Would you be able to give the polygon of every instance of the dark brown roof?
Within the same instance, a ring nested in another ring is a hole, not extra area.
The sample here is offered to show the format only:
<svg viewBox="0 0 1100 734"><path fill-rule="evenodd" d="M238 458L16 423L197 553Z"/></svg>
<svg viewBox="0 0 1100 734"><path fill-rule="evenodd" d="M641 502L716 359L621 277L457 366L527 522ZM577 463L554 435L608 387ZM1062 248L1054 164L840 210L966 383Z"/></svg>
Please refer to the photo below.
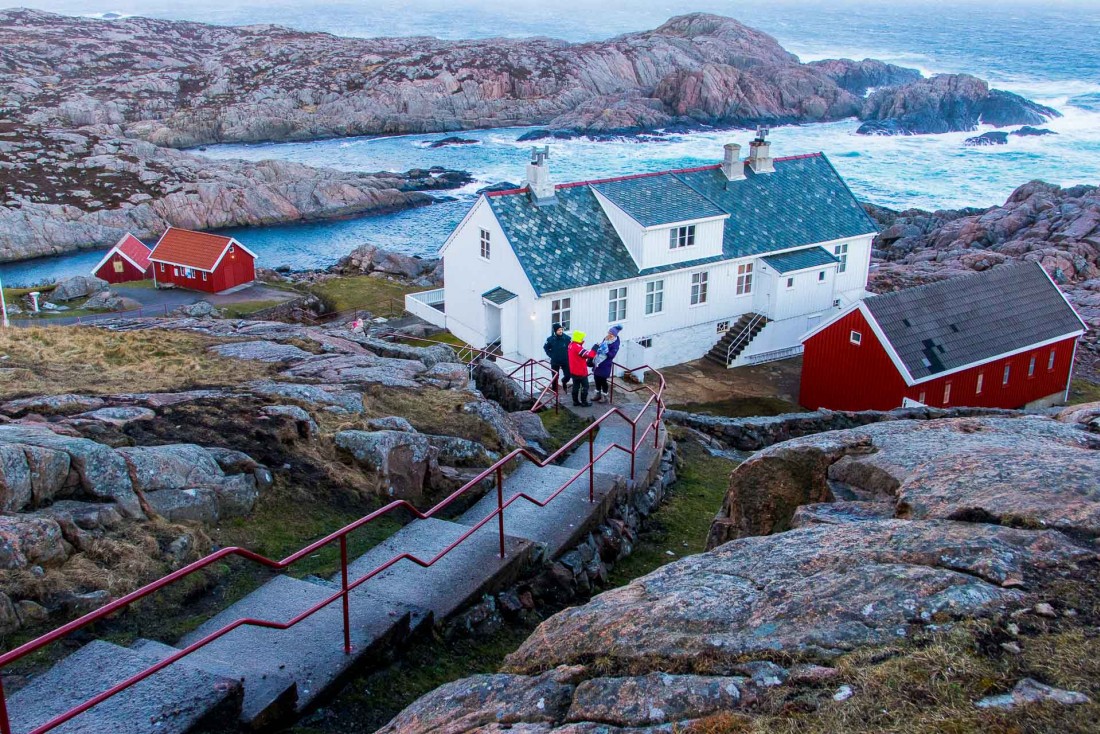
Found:
<svg viewBox="0 0 1100 734"><path fill-rule="evenodd" d="M867 298L864 303L915 381L968 365L988 361L1033 345L1085 331L1083 323L1039 264L1027 262L1000 265L984 272L952 278L931 284Z"/></svg>

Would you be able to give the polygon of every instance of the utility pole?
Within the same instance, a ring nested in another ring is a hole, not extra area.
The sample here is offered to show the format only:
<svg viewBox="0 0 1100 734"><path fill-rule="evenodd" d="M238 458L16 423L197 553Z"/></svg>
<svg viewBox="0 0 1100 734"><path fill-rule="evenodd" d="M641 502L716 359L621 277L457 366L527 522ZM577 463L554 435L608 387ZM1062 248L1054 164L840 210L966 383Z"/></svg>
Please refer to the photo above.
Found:
<svg viewBox="0 0 1100 734"><path fill-rule="evenodd" d="M0 311L2 311L2 324L4 328L10 327L6 305L6 298L3 292L2 280L0 280Z"/></svg>

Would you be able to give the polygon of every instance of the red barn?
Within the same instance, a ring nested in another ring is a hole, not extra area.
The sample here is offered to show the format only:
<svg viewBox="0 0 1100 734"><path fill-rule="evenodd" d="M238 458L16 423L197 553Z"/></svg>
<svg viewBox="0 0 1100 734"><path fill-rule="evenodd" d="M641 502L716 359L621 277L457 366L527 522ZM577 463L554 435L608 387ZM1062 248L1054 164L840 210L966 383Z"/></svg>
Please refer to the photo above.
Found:
<svg viewBox="0 0 1100 734"><path fill-rule="evenodd" d="M172 285L183 288L218 293L253 282L255 278L255 254L242 245L233 238L170 227L162 236L150 255L155 280L158 285Z"/></svg>
<svg viewBox="0 0 1100 734"><path fill-rule="evenodd" d="M1036 263L1015 263L910 289L866 298L805 335L800 401L805 407L840 410L893 409L908 401L936 407L961 406L1016 408L1050 405L1063 401L1068 390L1077 341L1087 328L1043 268Z"/></svg>
<svg viewBox="0 0 1100 734"><path fill-rule="evenodd" d="M149 248L132 235L128 233L113 247L109 250L103 259L92 269L92 275L110 283L120 283L141 280L152 277L149 260L150 252Z"/></svg>

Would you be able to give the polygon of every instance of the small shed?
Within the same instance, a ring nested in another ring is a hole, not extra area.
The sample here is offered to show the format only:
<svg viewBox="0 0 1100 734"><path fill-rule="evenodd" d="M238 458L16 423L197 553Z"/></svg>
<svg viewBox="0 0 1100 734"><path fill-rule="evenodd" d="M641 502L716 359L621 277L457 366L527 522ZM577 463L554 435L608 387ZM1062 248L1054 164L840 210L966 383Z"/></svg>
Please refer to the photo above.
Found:
<svg viewBox="0 0 1100 734"><path fill-rule="evenodd" d="M92 275L113 284L142 280L152 277L150 266L150 249L129 232L109 250L104 257L92 270Z"/></svg>
<svg viewBox="0 0 1100 734"><path fill-rule="evenodd" d="M172 227L163 234L150 255L154 279L158 286L167 285L213 293L218 293L252 283L255 279L255 254L233 238L224 236L181 229Z"/></svg>
<svg viewBox="0 0 1100 734"><path fill-rule="evenodd" d="M1069 388L1077 341L1087 327L1039 263L1004 264L983 272L867 298L846 309L803 336L804 351L799 402L807 408L840 410L891 409L913 403L937 407L973 406L1011 409L1047 406L1064 401Z"/></svg>

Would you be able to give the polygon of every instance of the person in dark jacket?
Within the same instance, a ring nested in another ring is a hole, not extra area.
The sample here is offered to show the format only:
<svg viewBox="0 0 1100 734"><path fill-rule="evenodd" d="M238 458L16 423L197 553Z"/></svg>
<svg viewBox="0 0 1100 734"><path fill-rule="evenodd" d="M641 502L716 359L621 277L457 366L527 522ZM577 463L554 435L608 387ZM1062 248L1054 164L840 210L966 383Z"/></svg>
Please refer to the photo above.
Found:
<svg viewBox="0 0 1100 734"><path fill-rule="evenodd" d="M610 389L609 382L613 369L613 363L620 347L620 341L618 336L622 329L622 325L614 325L609 330L608 334L595 349L596 355L593 359L593 371L596 393L592 402L601 402L608 398Z"/></svg>
<svg viewBox="0 0 1100 734"><path fill-rule="evenodd" d="M588 373L588 365L587 361L595 356L595 352L585 349L583 344L585 332L573 331L572 340L568 347L569 363L569 371L573 382L572 393L573 405L587 407L592 406L588 399L589 386Z"/></svg>
<svg viewBox="0 0 1100 734"><path fill-rule="evenodd" d="M568 360L568 348L571 340L569 336L564 334L562 325L554 322L551 334L545 342L543 348L550 362L553 373L553 387L556 393L558 386L558 372L562 375L561 384L564 389L568 390L570 375Z"/></svg>

